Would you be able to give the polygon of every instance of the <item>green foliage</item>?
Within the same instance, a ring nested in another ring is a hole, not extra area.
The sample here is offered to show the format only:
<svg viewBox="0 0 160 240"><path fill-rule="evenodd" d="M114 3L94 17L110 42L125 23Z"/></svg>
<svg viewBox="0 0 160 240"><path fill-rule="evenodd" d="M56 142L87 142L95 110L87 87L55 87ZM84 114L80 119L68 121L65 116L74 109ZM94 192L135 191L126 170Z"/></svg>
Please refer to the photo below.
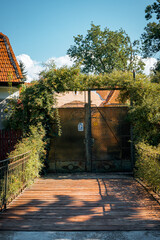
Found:
<svg viewBox="0 0 160 240"><path fill-rule="evenodd" d="M137 158L136 165L135 175L146 182L147 184L153 188L153 190L157 192L158 193L160 193L160 146L156 147L153 147L143 143L140 143L136 145Z"/></svg>
<svg viewBox="0 0 160 240"><path fill-rule="evenodd" d="M123 102L130 102L130 99L132 99L132 105L129 111L129 121L133 124L134 128L134 134L136 142L144 140L150 144L155 145L159 143L160 139L160 135L159 131L160 125L160 88L159 84L153 83L150 82L149 78L144 75L140 74L136 74L136 81L133 80L133 75L131 72L115 71L111 73L107 74L92 75L88 75L81 73L79 68L70 68L64 67L59 69L51 68L47 71L43 72L41 76L49 82L50 87L54 89L57 92L63 92L71 90L73 91L77 90L81 91L89 89L100 88L106 88L106 87L111 89L116 87L121 89L120 100Z"/></svg>
<svg viewBox="0 0 160 240"><path fill-rule="evenodd" d="M134 131L135 141L139 141L144 140L150 144L157 145L160 140L160 135L158 130L160 125L160 85L155 83L150 83L149 79L145 75L139 74L136 75L136 81L133 80L133 75L131 72L115 71L108 73L96 75L87 75L80 72L80 68L75 68L73 67L69 68L65 67L57 69L52 65L46 67L46 70L41 73L41 80L35 83L24 91L16 104L16 108L14 108L12 117L10 119L11 125L16 127L18 126L27 131L30 125L35 125L40 122L45 128L49 136L52 135L52 127L53 121L56 121L59 126L60 124L59 116L55 109L56 105L56 93L60 92L73 91L77 90L81 91L89 89L100 88L121 88L120 100L123 102L129 102L132 98L132 106L129 111L129 118L134 127Z"/></svg>
<svg viewBox="0 0 160 240"><path fill-rule="evenodd" d="M56 92L56 93L68 91L74 89L74 90L78 89L82 87L83 89L83 82L81 85L81 80L83 80L87 77L84 75L80 74L80 69L78 68L72 67L70 68L64 67L57 69L55 67L52 62L51 65L47 66L47 68L43 71L41 72L40 76L42 81L45 81L48 85L51 90L52 88L52 92Z"/></svg>
<svg viewBox="0 0 160 240"><path fill-rule="evenodd" d="M112 31L106 28L102 31L99 26L95 26L94 24L91 24L91 29L87 31L87 34L84 38L83 35L79 35L76 37L74 37L75 44L68 49L67 54L74 60L76 64L82 64L82 71L85 73L89 73L91 72L96 74L103 73L109 73L115 70L119 70L123 71L128 70L133 70L134 67L137 71L137 72L143 70L144 65L140 59L139 61L137 57L138 49L137 47L138 41L136 41L132 44L129 37L124 30L120 29L119 31Z"/></svg>
<svg viewBox="0 0 160 240"><path fill-rule="evenodd" d="M12 115L10 119L10 126L21 127L19 128L25 129L25 133L30 132L30 126L32 125L37 126L38 122L42 124L45 130L45 136L42 140L46 142L45 149L49 148L50 137L55 133L52 132L53 120L59 125L60 121L56 107L56 93L76 90L81 91L91 89L102 88L115 89L113 88L121 89L120 100L123 102L132 101L132 106L129 106L129 119L133 126L134 138L135 143L144 142L151 145L158 146L160 139L160 85L156 83L151 83L149 78L142 74L137 74L135 80L133 80L133 74L128 71L112 71L111 73L107 73L96 75L88 75L81 73L80 68L73 67L69 68L65 67L57 69L56 70L55 65L52 64L47 66L45 70L40 74L41 79L22 91L20 98L13 109Z"/></svg>
<svg viewBox="0 0 160 240"><path fill-rule="evenodd" d="M46 131L51 131L51 124L55 118L55 111L54 107L56 101L54 95L54 91L50 86L47 81L41 79L41 80L31 84L31 85L22 91L18 100L13 99L12 101L11 99L10 105L12 108L11 115L7 117L9 119L8 123L8 127L10 127L16 129L21 129L25 132L29 132L29 127L33 125L37 126L38 122L42 124Z"/></svg>
<svg viewBox="0 0 160 240"><path fill-rule="evenodd" d="M22 154L25 152L31 151L31 159L40 159L41 162L43 162L45 158L46 151L44 150L45 146L47 143L43 141L45 135L45 131L42 125L41 124L37 124L37 126L31 126L30 125L28 134L19 141L16 145L14 150L10 153L8 157L12 157L16 155ZM38 165L37 166L39 169Z"/></svg>
<svg viewBox="0 0 160 240"><path fill-rule="evenodd" d="M41 73L41 78L48 82L49 86L56 92L76 91L77 90L82 91L90 89L99 88L116 88L114 87L128 88L132 86L133 82L133 75L131 72L125 71L127 72L119 71L112 71L112 73L107 73L96 75L88 75L81 73L81 69L78 67L69 67L71 68L65 67L63 67L58 69L54 68L50 68ZM141 82L149 80L146 76L141 74L137 74L136 79Z"/></svg>
<svg viewBox="0 0 160 240"><path fill-rule="evenodd" d="M156 17L155 20L156 21L150 22L148 23L144 30L146 31L141 35L142 44L142 49L144 57L149 57L154 56L155 58L155 53L158 60L158 61L155 67L152 72L151 77L151 81L153 82L160 83L160 61L159 57L160 47L160 0L156 0L152 5L148 5L145 10L146 15L145 16L146 19L149 20L153 18L151 17Z"/></svg>
<svg viewBox="0 0 160 240"><path fill-rule="evenodd" d="M134 138L136 142L144 141L147 142L152 145L157 146L160 142L160 130L159 132L160 126L160 88L159 84L154 83L156 84L151 83L147 82L149 83L135 83L135 85L132 89L130 94L133 100L133 108L132 106L129 112L129 118L131 122L133 125L134 134Z"/></svg>
<svg viewBox="0 0 160 240"><path fill-rule="evenodd" d="M6 124L8 128L17 129L22 129L24 137L30 133L30 127L33 126L39 128L39 123L45 131L45 136L44 134L43 140L46 144L45 145L45 150L49 151L50 145L50 137L53 133L53 123L56 123L58 126L58 134L61 135L60 121L58 112L55 108L56 101L55 98L55 94L54 90L51 86L48 81L44 79L40 79L40 80L33 83L27 87L21 89L21 93L19 99L14 99L10 100L10 106L11 110L8 115L7 124ZM47 168L47 166L47 155L45 164Z"/></svg>
<svg viewBox="0 0 160 240"><path fill-rule="evenodd" d="M151 22L153 23L148 23L146 27L145 26L145 31L142 35L143 47L144 57L151 56L156 53L159 52L160 48L160 42L159 38L160 34L160 23Z"/></svg>
<svg viewBox="0 0 160 240"><path fill-rule="evenodd" d="M151 81L155 83L159 83L160 85L160 60L158 60L156 64L154 69L152 71L151 77Z"/></svg>
<svg viewBox="0 0 160 240"><path fill-rule="evenodd" d="M159 52L160 50L160 13L160 0L156 0L152 5L148 5L145 10L146 16L145 16L147 20L151 19L153 16L154 13L156 16L157 22L149 22L145 28L145 32L142 35L142 39L144 56L147 57Z"/></svg>
<svg viewBox="0 0 160 240"><path fill-rule="evenodd" d="M148 20L151 19L153 14L156 14L156 18L159 19L160 19L160 0L155 0L157 1L152 4L153 5L148 5L145 10L146 16L145 14L145 18Z"/></svg>
<svg viewBox="0 0 160 240"><path fill-rule="evenodd" d="M23 62L21 61L19 61L19 66L21 70L23 78L23 79L20 80L23 82L25 82L27 79L27 71L25 70L25 66Z"/></svg>
<svg viewBox="0 0 160 240"><path fill-rule="evenodd" d="M8 157L11 158L18 155L23 154L30 151L30 157L28 161L24 164L24 169L22 173L22 165L20 164L16 166L13 170L9 172L8 179L8 184L7 199L9 199L13 196L17 195L22 188L23 184L28 185L32 183L35 178L39 176L39 174L42 169L44 162L44 161L46 154L45 147L46 143L43 141L45 134L43 127L39 124L38 123L38 127L32 126L30 128L30 134L27 136L23 138L16 144L15 149L10 153ZM3 191L2 194L3 196Z"/></svg>

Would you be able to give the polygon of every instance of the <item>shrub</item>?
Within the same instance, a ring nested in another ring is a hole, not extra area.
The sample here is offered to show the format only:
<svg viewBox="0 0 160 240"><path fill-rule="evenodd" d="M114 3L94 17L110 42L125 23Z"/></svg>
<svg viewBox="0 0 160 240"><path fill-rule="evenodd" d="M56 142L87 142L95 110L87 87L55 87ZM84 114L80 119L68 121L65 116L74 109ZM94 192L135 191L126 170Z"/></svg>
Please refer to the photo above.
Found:
<svg viewBox="0 0 160 240"><path fill-rule="evenodd" d="M145 141L146 142L150 145L157 146L160 142L160 93L160 89L159 84L153 83L143 83L143 84L142 88L138 87L139 86L135 84L135 93L133 93L134 101L133 106L130 108L129 115L130 122L132 123L134 132L134 139L136 143Z"/></svg>
<svg viewBox="0 0 160 240"><path fill-rule="evenodd" d="M151 187L152 187L155 192L160 193L160 146L156 147L150 146L148 144L142 143L140 143L136 145L136 157L137 159L135 167L136 167L135 173L135 177L136 176L143 180Z"/></svg>
<svg viewBox="0 0 160 240"><path fill-rule="evenodd" d="M35 178L39 176L39 174L42 169L46 153L45 147L45 143L43 140L45 133L44 129L39 124L38 127L31 126L29 135L25 137L20 141L16 144L15 149L10 153L8 157L11 158L18 155L23 154L30 151L30 157L28 161L26 162L24 171L22 173L21 169L21 165L19 170L18 168L9 174L8 185L8 193L7 200L8 198L9 200L10 196L18 194L19 191L24 183L25 182L28 185L32 183ZM22 175L23 173L23 177L22 179ZM22 182L23 178L24 182Z"/></svg>

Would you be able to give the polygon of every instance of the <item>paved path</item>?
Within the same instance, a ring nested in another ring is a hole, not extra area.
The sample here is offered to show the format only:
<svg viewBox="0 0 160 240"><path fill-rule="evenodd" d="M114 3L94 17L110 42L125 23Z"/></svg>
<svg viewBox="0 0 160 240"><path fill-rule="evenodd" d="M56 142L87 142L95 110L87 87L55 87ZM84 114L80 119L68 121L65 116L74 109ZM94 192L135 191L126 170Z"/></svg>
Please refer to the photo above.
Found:
<svg viewBox="0 0 160 240"><path fill-rule="evenodd" d="M79 231L83 230L90 231L121 230L126 231L153 230L160 230L160 205L146 192L144 188L131 177L109 176L101 175L73 176L53 176L46 178L37 179L35 183L29 188L24 191L20 196L11 203L7 210L0 217L0 230L27 231L66 231Z"/></svg>
<svg viewBox="0 0 160 240"><path fill-rule="evenodd" d="M49 231L49 232L27 231L19 232L21 231L4 231L0 232L0 240L159 240L160 238L160 231L81 231L77 232L77 231L72 232L68 231L62 232L64 231L57 231L53 232Z"/></svg>

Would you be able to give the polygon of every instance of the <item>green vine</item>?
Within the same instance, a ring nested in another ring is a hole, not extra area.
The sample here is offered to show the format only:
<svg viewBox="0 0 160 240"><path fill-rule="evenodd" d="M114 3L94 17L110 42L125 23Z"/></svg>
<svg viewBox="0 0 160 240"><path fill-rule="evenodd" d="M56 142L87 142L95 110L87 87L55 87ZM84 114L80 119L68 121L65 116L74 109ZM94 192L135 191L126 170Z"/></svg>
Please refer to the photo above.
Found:
<svg viewBox="0 0 160 240"><path fill-rule="evenodd" d="M149 78L142 74L137 74L135 81L133 78L133 74L130 72L114 71L108 74L90 75L82 74L80 68L70 67L72 68L63 67L58 69L53 65L49 65L40 75L40 80L33 82L26 88L23 87L18 101L13 100L11 104L12 106L12 113L9 118L8 125L10 128L23 129L24 136L30 132L30 126L38 126L38 123L42 125L45 131L44 142L46 142L45 148L49 153L50 137L57 134L53 128L53 124L58 125L58 134L61 134L60 120L58 112L56 108L56 97L57 93L71 91L79 91L101 89L121 89L119 98L123 102L130 102L132 99L132 107L130 104L128 118L133 126L134 138L135 143L142 142L155 146L157 146L160 142L160 84L156 83L151 83Z"/></svg>

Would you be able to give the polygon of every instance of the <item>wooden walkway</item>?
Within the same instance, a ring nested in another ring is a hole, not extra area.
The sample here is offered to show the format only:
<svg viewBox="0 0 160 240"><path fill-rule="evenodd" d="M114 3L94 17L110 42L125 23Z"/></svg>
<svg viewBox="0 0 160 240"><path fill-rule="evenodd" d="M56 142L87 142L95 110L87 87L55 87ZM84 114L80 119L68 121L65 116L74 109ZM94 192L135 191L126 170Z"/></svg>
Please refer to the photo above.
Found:
<svg viewBox="0 0 160 240"><path fill-rule="evenodd" d="M47 231L68 230L72 231L91 230L160 230L160 205L147 193L143 187L132 178L103 178L99 177L83 179L84 178L54 178L50 177L45 179L38 179L31 187L27 189L16 199L11 203L7 210L0 215L0 230L37 231Z"/></svg>

